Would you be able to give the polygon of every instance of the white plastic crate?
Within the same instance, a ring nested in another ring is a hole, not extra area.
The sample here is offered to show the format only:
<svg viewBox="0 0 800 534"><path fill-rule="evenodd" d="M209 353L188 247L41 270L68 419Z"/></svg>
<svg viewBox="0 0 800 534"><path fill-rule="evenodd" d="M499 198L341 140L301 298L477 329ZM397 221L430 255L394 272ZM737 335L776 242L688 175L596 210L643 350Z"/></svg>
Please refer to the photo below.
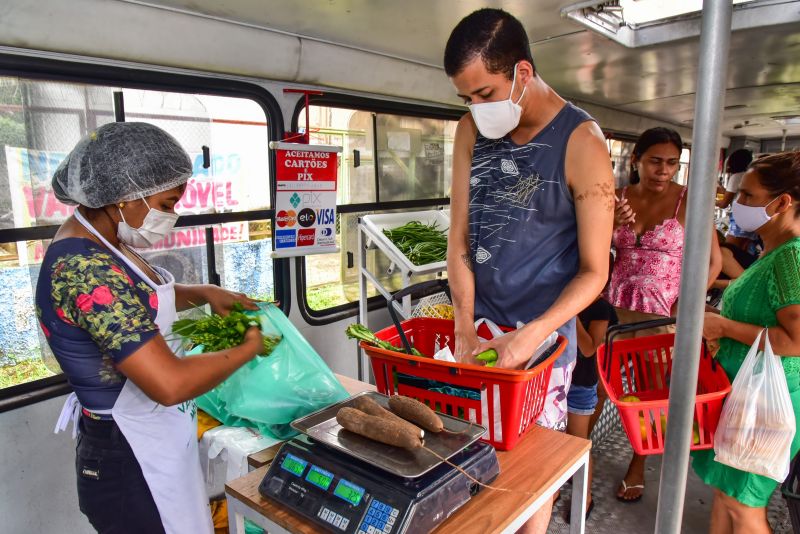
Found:
<svg viewBox="0 0 800 534"><path fill-rule="evenodd" d="M448 230L450 225L449 210L430 210L401 213L378 214L366 215L361 218L363 228L370 240L372 245L380 249L400 268L405 272L415 275L429 274L446 270L446 261L431 263L423 265L415 265L383 234L383 230L393 229L412 221L418 221L424 224L431 224L435 223L438 229L444 231Z"/></svg>

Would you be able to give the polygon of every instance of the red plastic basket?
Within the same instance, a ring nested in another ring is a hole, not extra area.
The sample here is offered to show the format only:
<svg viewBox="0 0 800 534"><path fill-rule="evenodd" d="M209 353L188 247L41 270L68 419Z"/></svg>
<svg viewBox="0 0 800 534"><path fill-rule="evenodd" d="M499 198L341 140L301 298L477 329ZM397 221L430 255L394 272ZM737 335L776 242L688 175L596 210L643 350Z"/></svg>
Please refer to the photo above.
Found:
<svg viewBox="0 0 800 534"><path fill-rule="evenodd" d="M552 353L541 363L529 370L510 370L434 360L431 356L446 345L454 349L454 321L444 319L414 318L401 323L404 332L412 346L427 357L419 357L381 349L361 341L361 346L370 358L378 390L387 395L400 394L418 399L437 411L478 423L488 428L482 439L500 450L510 450L533 425L543 409L553 364L566 347L566 339L560 335ZM414 386L397 379L399 374L421 379L432 380L453 388L467 388L479 394L480 400L467 398ZM377 337L401 348L401 339L396 327L391 326L376 333ZM479 329L479 336L491 337Z"/></svg>
<svg viewBox="0 0 800 534"><path fill-rule="evenodd" d="M664 439L668 414L669 378L671 374L675 334L658 335L610 342L611 353L607 354L606 345L601 345L597 352L597 363L600 377L609 397L618 409L624 429L635 452L640 455L661 454L664 449ZM713 440L724 400L731 388L729 378L702 346L694 414L692 450L709 449L713 447ZM627 395L633 395L639 398L639 402L629 402L620 400Z"/></svg>

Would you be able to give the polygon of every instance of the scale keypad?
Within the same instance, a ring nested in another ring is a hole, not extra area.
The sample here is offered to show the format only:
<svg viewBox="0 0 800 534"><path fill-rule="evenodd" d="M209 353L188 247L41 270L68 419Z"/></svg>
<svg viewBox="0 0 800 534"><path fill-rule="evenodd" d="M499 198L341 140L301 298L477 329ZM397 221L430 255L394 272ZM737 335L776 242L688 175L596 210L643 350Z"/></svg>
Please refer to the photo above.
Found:
<svg viewBox="0 0 800 534"><path fill-rule="evenodd" d="M388 534L393 528L399 514L399 510L374 498L371 502L366 515L359 529L357 534Z"/></svg>
<svg viewBox="0 0 800 534"><path fill-rule="evenodd" d="M329 509L323 506L317 514L320 519L327 522L343 531L346 530L349 525L350 520L348 518L344 517Z"/></svg>

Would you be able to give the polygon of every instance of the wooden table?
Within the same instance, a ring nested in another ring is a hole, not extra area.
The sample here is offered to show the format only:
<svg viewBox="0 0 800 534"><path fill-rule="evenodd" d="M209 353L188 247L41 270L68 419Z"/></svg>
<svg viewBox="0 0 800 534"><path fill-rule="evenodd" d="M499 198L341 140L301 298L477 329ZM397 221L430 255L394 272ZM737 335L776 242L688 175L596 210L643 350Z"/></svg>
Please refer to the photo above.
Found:
<svg viewBox="0 0 800 534"><path fill-rule="evenodd" d="M590 442L583 439L535 426L512 451L497 451L501 474L491 485L502 488L514 488L514 492L482 490L436 529L436 533L513 533L525 523L538 509L542 507L569 478L573 478L570 533L583 534ZM244 517L246 517L271 533L315 534L321 531L318 526L279 504L260 495L258 488L269 466L265 465L226 485L230 534L244 534ZM346 388L354 394L359 391L374 390L374 386L339 376Z"/></svg>

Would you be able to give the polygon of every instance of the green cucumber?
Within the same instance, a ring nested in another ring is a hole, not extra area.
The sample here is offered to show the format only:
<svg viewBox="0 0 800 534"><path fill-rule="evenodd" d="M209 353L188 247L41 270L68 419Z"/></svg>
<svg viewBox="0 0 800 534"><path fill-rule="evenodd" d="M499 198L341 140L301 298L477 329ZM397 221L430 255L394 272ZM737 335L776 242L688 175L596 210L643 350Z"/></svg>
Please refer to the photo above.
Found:
<svg viewBox="0 0 800 534"><path fill-rule="evenodd" d="M476 358L477 359L484 362L492 362L496 361L498 357L498 352L494 349L489 349L482 352L477 355Z"/></svg>

